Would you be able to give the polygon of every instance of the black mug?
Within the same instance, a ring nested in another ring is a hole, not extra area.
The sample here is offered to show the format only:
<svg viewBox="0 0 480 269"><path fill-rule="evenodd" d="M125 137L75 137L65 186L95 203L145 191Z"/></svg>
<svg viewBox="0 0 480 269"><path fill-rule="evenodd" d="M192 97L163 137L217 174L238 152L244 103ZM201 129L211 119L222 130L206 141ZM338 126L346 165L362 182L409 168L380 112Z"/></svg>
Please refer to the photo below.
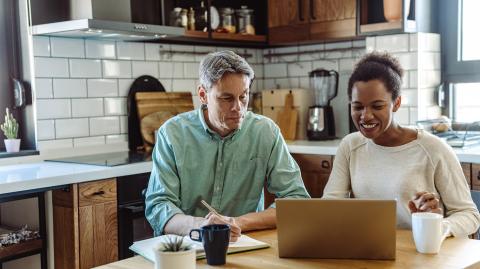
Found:
<svg viewBox="0 0 480 269"><path fill-rule="evenodd" d="M226 263L226 255L229 243L230 235L230 226L223 224L213 224L204 226L199 229L192 229L189 234L190 238L195 241L202 242L206 255L207 263L210 265L222 265Z"/></svg>

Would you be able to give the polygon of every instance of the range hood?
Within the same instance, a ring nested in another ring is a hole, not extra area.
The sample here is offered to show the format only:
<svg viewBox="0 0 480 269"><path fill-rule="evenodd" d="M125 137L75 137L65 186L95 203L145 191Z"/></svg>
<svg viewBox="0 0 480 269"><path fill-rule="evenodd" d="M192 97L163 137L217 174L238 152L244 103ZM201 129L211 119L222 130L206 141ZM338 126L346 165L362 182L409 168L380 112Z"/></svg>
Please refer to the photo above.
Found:
<svg viewBox="0 0 480 269"><path fill-rule="evenodd" d="M59 37L82 38L111 40L122 41L141 41L158 39L168 37L183 36L185 33L185 29L181 27L177 27L127 22L113 21L93 19L80 19L76 20L73 20L35 25L32 28L32 35L43 35Z"/></svg>

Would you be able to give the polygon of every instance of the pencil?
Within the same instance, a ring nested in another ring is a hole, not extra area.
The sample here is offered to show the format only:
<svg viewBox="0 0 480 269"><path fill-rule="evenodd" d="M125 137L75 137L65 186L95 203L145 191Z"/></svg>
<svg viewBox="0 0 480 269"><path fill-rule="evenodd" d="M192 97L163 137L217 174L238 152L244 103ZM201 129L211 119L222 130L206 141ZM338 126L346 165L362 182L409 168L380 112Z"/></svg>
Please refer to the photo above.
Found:
<svg viewBox="0 0 480 269"><path fill-rule="evenodd" d="M212 213L218 216L223 218L223 216L222 216L211 206L204 200L201 200L201 203Z"/></svg>

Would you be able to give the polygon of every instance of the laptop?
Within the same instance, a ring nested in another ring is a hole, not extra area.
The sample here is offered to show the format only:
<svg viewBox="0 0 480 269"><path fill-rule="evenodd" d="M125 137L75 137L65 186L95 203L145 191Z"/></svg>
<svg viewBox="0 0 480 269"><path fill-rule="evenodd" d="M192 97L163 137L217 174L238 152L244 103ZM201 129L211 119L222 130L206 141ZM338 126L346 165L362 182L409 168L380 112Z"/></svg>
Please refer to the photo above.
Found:
<svg viewBox="0 0 480 269"><path fill-rule="evenodd" d="M343 259L368 259L391 260L395 259L396 251L396 200L337 199L276 199L277 231L279 257L284 258L320 258Z"/></svg>

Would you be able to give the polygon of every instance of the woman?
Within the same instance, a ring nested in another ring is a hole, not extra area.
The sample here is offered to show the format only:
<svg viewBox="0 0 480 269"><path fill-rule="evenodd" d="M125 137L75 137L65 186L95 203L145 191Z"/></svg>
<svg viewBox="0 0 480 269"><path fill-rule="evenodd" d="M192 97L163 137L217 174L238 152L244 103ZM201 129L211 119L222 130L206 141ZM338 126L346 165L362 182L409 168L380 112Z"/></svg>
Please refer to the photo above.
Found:
<svg viewBox="0 0 480 269"><path fill-rule="evenodd" d="M347 197L385 199L397 199L397 226L401 228L411 228L411 212L435 212L446 216L445 222L449 225L453 236L464 236L474 233L479 227L480 215L472 199L460 165L452 149L437 137L421 130L403 127L396 122L394 116L401 105L400 89L402 84L403 71L397 60L388 54L370 53L358 62L348 82L348 93L351 104L351 117L359 132L347 135L340 144L329 180L324 191L324 198L342 198Z"/></svg>

